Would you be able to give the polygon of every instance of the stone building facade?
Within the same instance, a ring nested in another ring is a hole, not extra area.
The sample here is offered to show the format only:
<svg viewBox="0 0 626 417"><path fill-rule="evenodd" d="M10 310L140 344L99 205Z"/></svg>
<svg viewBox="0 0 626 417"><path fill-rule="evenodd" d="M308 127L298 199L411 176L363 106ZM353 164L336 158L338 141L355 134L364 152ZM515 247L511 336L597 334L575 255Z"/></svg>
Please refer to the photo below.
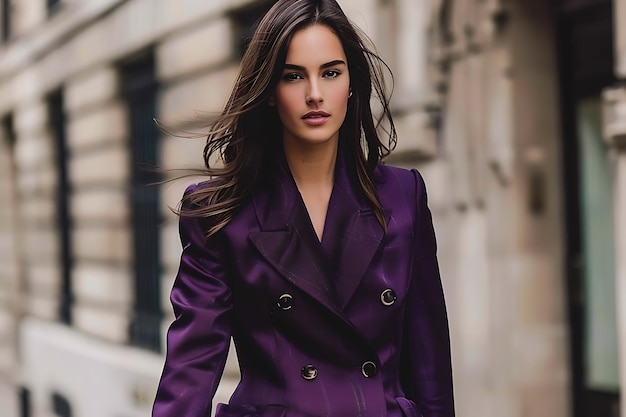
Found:
<svg viewBox="0 0 626 417"><path fill-rule="evenodd" d="M339 0L347 14L369 34L394 73L395 89L392 106L400 140L388 163L420 169L425 176L439 242L439 254L450 317L458 415L489 417L626 417L619 405L620 380L626 377L626 94L619 85L626 73L626 0ZM201 167L202 140L174 137L155 128L153 116L176 132L195 127L194 117L204 118L221 108L236 74L243 39L272 0L0 0L0 353L0 414L10 416L148 416L162 364L165 330L172 317L168 297L180 255L176 219L167 206L175 206L188 180L150 186L172 169ZM238 378L233 354L215 402L226 401ZM165 169L155 173L150 163Z"/></svg>

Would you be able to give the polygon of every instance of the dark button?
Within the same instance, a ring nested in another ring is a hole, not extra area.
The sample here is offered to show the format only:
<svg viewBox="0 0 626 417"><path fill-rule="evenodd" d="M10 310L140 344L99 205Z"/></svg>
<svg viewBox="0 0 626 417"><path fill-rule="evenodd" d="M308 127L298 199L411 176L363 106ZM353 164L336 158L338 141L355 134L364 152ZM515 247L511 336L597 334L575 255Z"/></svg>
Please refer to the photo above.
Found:
<svg viewBox="0 0 626 417"><path fill-rule="evenodd" d="M283 310L288 310L292 308L293 304L293 297L289 294L284 294L279 297L279 299L277 303L278 307L282 309Z"/></svg>
<svg viewBox="0 0 626 417"><path fill-rule="evenodd" d="M306 380L312 380L316 378L318 374L318 370L312 365L309 364L304 366L301 371L301 376Z"/></svg>
<svg viewBox="0 0 626 417"><path fill-rule="evenodd" d="M383 305L388 306L392 305L396 301L397 297L395 292L391 289L385 289L381 294L381 301Z"/></svg>
<svg viewBox="0 0 626 417"><path fill-rule="evenodd" d="M367 361L362 364L362 365L361 369L362 373L366 378L370 378L375 376L377 372L377 367L375 363L371 361Z"/></svg>

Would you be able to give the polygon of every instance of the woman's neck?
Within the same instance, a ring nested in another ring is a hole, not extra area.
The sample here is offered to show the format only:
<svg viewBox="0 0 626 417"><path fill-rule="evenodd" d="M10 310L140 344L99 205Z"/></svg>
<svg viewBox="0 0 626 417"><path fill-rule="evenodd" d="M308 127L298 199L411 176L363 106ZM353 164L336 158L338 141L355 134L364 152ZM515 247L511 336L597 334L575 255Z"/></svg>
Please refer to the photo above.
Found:
<svg viewBox="0 0 626 417"><path fill-rule="evenodd" d="M331 190L334 182L335 165L337 157L337 141L333 141L329 143L311 146L300 146L285 142L284 147L286 160L292 175L297 185L301 192L305 189L325 188L330 186Z"/></svg>

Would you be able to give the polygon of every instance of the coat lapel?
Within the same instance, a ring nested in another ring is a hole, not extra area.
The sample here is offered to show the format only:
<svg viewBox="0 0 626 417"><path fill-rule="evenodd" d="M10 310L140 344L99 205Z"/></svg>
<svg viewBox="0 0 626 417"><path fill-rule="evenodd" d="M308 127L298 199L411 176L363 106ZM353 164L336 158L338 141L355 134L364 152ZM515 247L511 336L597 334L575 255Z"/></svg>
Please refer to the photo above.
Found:
<svg viewBox="0 0 626 417"><path fill-rule="evenodd" d="M337 312L337 304L334 298L334 288L329 287L329 279L325 257L322 256L320 244L312 230L308 215L294 181L286 166L281 166L276 185L254 196L253 201L258 220L262 231L250 234L249 238L259 252L274 268L282 276L293 284L313 297L331 310Z"/></svg>
<svg viewBox="0 0 626 417"><path fill-rule="evenodd" d="M370 206L361 199L357 198L343 163L337 171L335 188L327 222L330 227L329 238L341 241L339 259L335 284L339 306L341 310L345 309L359 285L380 245L383 237L383 230ZM344 220L336 223L336 218Z"/></svg>
<svg viewBox="0 0 626 417"><path fill-rule="evenodd" d="M340 252L332 258L339 259L337 268L329 268L328 257L324 256L321 245L313 231L309 217L296 185L284 160L281 161L278 178L274 186L256 194L253 200L261 231L250 234L250 239L262 256L286 279L338 314L347 306L363 277L383 238L383 230L377 220L372 209L354 193L343 159L339 155L335 175L335 182L327 214L322 243L325 249L332 248Z"/></svg>

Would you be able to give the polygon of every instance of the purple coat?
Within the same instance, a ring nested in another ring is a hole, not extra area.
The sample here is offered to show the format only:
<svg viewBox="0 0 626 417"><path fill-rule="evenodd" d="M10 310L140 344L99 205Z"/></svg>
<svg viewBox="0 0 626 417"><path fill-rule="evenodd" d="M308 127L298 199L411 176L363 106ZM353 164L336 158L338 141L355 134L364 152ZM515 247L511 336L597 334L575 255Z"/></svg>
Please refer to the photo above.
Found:
<svg viewBox="0 0 626 417"><path fill-rule="evenodd" d="M259 191L237 213L227 226L205 243L200 219L180 218L180 234L183 250L180 267L170 296L176 318L168 331L166 360L153 408L153 417L210 417L212 399L223 372L231 336L235 342L242 378L228 405L218 403L216 417L383 417L454 417L448 323L436 256L436 243L423 180L418 172L380 165L376 170L377 188L389 228L385 234L367 203L355 193L342 162L339 158L322 241L318 240L297 187L284 163L273 186Z"/></svg>

